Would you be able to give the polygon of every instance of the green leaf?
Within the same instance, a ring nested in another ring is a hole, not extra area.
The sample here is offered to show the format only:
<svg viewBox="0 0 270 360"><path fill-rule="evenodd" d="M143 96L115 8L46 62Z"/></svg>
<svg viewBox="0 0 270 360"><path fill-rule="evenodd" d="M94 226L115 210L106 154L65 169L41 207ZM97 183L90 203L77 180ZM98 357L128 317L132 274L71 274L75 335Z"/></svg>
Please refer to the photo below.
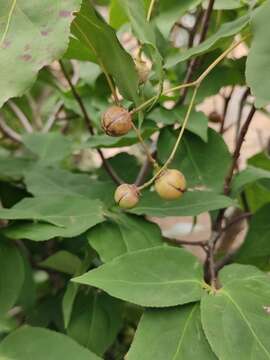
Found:
<svg viewBox="0 0 270 360"><path fill-rule="evenodd" d="M90 245L95 249L104 263L109 261L121 255L142 249L146 249L152 247L162 245L162 236L159 227L155 224L149 222L141 217L120 213L112 216L112 221L108 221L98 225L93 228L86 234Z"/></svg>
<svg viewBox="0 0 270 360"><path fill-rule="evenodd" d="M269 57L270 51L270 45L265 34L270 28L268 15L270 10L270 2L266 1L263 5L259 7L252 17L251 22L253 38L250 50L248 55L246 69L246 79L247 83L250 88L252 93L255 97L255 105L260 108L266 105L270 102L270 81L268 76L270 69Z"/></svg>
<svg viewBox="0 0 270 360"><path fill-rule="evenodd" d="M51 195L60 196L81 196L92 199L99 199L108 204L113 197L115 186L112 182L106 181L103 182L91 179L87 174L75 174L65 170L56 168L37 167L25 173L25 183L28 191L35 196L53 196Z"/></svg>
<svg viewBox="0 0 270 360"><path fill-rule="evenodd" d="M48 164L61 161L66 157L71 154L72 149L71 147L71 143L66 137L59 133L53 133L46 133L48 134L39 133L27 134L23 136L23 141L25 146L33 153L38 156L38 159L43 163Z"/></svg>
<svg viewBox="0 0 270 360"><path fill-rule="evenodd" d="M195 301L200 299L202 291L202 267L194 256L182 249L173 247L162 246L129 253L119 257L106 264L79 277L72 279L78 283L98 287L115 297L143 306L158 307L172 306Z"/></svg>
<svg viewBox="0 0 270 360"><path fill-rule="evenodd" d="M184 14L190 10L194 9L196 6L202 2L202 0L181 0L181 2L174 0L169 1L165 0L160 0L160 14L155 18L155 22L158 28L165 38L169 37L170 30L177 20L181 18Z"/></svg>
<svg viewBox="0 0 270 360"><path fill-rule="evenodd" d="M119 147L123 147L130 146L139 142L138 138L135 132L130 132L124 136L118 137L110 137L106 134L98 135L91 136L88 141L83 144L83 148L104 148ZM144 140L149 138L152 134L158 130L158 129L153 122L147 120L142 127L141 132L142 137Z"/></svg>
<svg viewBox="0 0 270 360"><path fill-rule="evenodd" d="M112 27L116 29L118 29L123 25L128 22L128 18L126 13L121 4L119 0L111 0L109 11L109 22Z"/></svg>
<svg viewBox="0 0 270 360"><path fill-rule="evenodd" d="M33 165L33 161L29 159L25 158L17 158L9 156L10 157L1 157L0 160L0 179L3 180L8 180L8 181L12 180L16 181L20 180L23 176L24 172L26 172L30 170Z"/></svg>
<svg viewBox="0 0 270 360"><path fill-rule="evenodd" d="M56 226L63 227L68 227L74 225L78 222L88 222L90 227L103 220L101 204L98 200L91 201L82 197L70 196L63 197L61 196L41 196L43 197L25 198L10 209L0 209L0 216L2 219L17 220L25 220L29 219L47 222Z"/></svg>
<svg viewBox="0 0 270 360"><path fill-rule="evenodd" d="M260 183L267 180L262 180L259 182L248 185L245 189L245 193L248 205L251 212L254 213L260 209L263 206L269 203L270 201L270 186L264 186L265 184Z"/></svg>
<svg viewBox="0 0 270 360"><path fill-rule="evenodd" d="M145 44L148 43L154 46L155 42L155 35L154 30L151 24L146 21L146 11L143 0L139 0L135 2L133 2L126 0L118 0L121 5L126 13L128 18L131 23L132 28L134 32L140 41Z"/></svg>
<svg viewBox="0 0 270 360"><path fill-rule="evenodd" d="M67 286L63 297L62 304L62 309L64 321L64 325L66 329L67 328L69 324L72 312L76 297L78 293L79 289L79 284L69 282Z"/></svg>
<svg viewBox="0 0 270 360"><path fill-rule="evenodd" d="M211 360L217 359L212 352L203 332L200 316L200 308L198 303L178 307L166 309L149 309L145 311L140 322L132 344L127 356L127 360L165 360L188 360L192 359Z"/></svg>
<svg viewBox="0 0 270 360"><path fill-rule="evenodd" d="M221 136L211 129L208 129L208 142L206 143L196 136L190 133L185 134L173 160L171 167L177 168L183 172L187 180L188 187L198 186L217 191L221 191L223 187L224 179L228 171L231 161L231 156L227 146ZM158 143L158 158L163 162L165 162L172 150L175 143L178 132L173 132L166 127L161 133Z"/></svg>
<svg viewBox="0 0 270 360"><path fill-rule="evenodd" d="M60 250L39 263L40 266L43 267L51 269L57 271L72 275L76 274L81 265L81 260L75 255L65 250Z"/></svg>
<svg viewBox="0 0 270 360"><path fill-rule="evenodd" d="M73 16L73 12L78 10L80 6L81 0L69 0L64 2L59 0L52 2L48 0L34 3L30 0L20 1L11 0L13 1L0 0L1 13L0 28L0 76L1 80L0 99L0 108L10 98L20 96L30 88L34 82L38 71L45 66L50 64L55 60L60 58L65 51L68 45L69 29Z"/></svg>
<svg viewBox="0 0 270 360"><path fill-rule="evenodd" d="M90 61L90 62L98 64L98 61L96 56L94 52L88 47L77 39L76 39L72 37L70 39L68 48L65 54L64 53L64 58L69 59L74 59L82 61Z"/></svg>
<svg viewBox="0 0 270 360"><path fill-rule="evenodd" d="M248 168L242 171L235 176L233 180L232 187L232 195L235 196L248 184L255 182L262 179L270 179L270 171L265 170L251 166L248 167Z"/></svg>
<svg viewBox="0 0 270 360"><path fill-rule="evenodd" d="M0 209L0 216L2 219L25 220L34 220L47 222L38 224L19 224L7 229L3 232L9 237L14 238L26 238L38 241L46 240L50 238L58 236L65 237L73 237L79 235L98 223L103 221L102 204L97 200L92 200L77 196L68 196L54 195L52 196L45 196L33 198L26 198L10 209Z"/></svg>
<svg viewBox="0 0 270 360"><path fill-rule="evenodd" d="M79 284L69 282L66 288L62 301L62 309L64 321L64 325L66 329L67 328L69 324L75 300L79 290ZM75 275L79 276L80 275L86 272L91 264L93 259L93 255L95 257L94 251L89 251L87 250L85 257Z"/></svg>
<svg viewBox="0 0 270 360"><path fill-rule="evenodd" d="M180 200L168 201L163 200L155 194L157 193L145 192L139 203L135 208L130 210L130 212L139 215L144 215L161 217L174 216L195 216L201 213L215 210L232 206L237 204L231 199L222 195L219 195L213 192L203 191L187 191Z"/></svg>
<svg viewBox="0 0 270 360"><path fill-rule="evenodd" d="M112 75L122 95L128 99L136 101L137 99L138 77L134 63L131 57L123 48L118 40L114 31L95 11L92 5L88 2L84 0L81 9L72 24L72 33L87 47L93 52L98 59L99 64L111 75Z"/></svg>
<svg viewBox="0 0 270 360"><path fill-rule="evenodd" d="M106 158L109 163L124 182L131 183L133 183L135 180L141 167L141 165L139 162L137 157L133 155L131 155L126 152L122 152L110 158ZM100 181L101 180L108 180L108 174L103 167L99 169L98 173ZM114 192L115 190L115 183L114 185ZM113 195L112 194L111 199L113 199ZM115 205L115 203L113 200L113 204Z"/></svg>
<svg viewBox="0 0 270 360"><path fill-rule="evenodd" d="M20 295L17 301L17 304L25 311L27 311L35 306L37 299L37 294L35 281L34 276L34 272L30 263L29 259L26 254L22 254L22 258L24 267L24 281L21 290Z"/></svg>
<svg viewBox="0 0 270 360"><path fill-rule="evenodd" d="M92 351L98 355L102 356L105 351L109 348L115 339L119 331L122 324L122 303L118 300L111 297L106 294L97 292L86 295L81 293L77 298L73 310L70 322L66 333L80 344Z"/></svg>
<svg viewBox="0 0 270 360"><path fill-rule="evenodd" d="M268 152L261 152L257 154L248 159L248 164L252 166L260 168L266 170L270 171L270 158L269 154L266 153Z"/></svg>
<svg viewBox="0 0 270 360"><path fill-rule="evenodd" d="M221 25L220 29L213 35L207 38L204 42L197 46L191 48L187 50L182 54L177 54L172 58L167 61L164 68L169 68L189 59L194 56L200 55L217 48L223 45L224 41L228 38L238 33L246 27L250 19L250 15L246 15L236 19L232 21Z"/></svg>
<svg viewBox="0 0 270 360"><path fill-rule="evenodd" d="M267 259L269 264L270 256L270 226L269 219L270 207L269 203L257 211L252 218L249 229L248 233L242 246L240 250L235 259L235 261L245 264L250 264L259 266L258 260L263 259Z"/></svg>
<svg viewBox="0 0 270 360"><path fill-rule="evenodd" d="M7 244L2 238L0 241L0 261L1 265L0 280L0 318L4 316L9 309L14 306L20 294L24 281L24 265L23 260L19 252L15 246Z"/></svg>
<svg viewBox="0 0 270 360"><path fill-rule="evenodd" d="M24 326L7 336L0 344L0 358L8 360L33 360L31 359L40 360L57 360L61 359L72 360L76 359L83 360L102 360L100 358L88 350L79 345L67 336L47 329L35 327Z"/></svg>
<svg viewBox="0 0 270 360"><path fill-rule="evenodd" d="M244 6L244 2L241 0L215 0L214 7L215 10L227 10L236 9Z"/></svg>
<svg viewBox="0 0 270 360"><path fill-rule="evenodd" d="M231 265L224 268L220 273L220 280L223 287L215 292L207 294L202 298L201 307L203 328L207 338L213 350L219 359L241 360L252 359L258 359L265 360L270 358L270 345L269 338L270 320L269 311L270 277L266 275L254 267L250 266L236 265Z"/></svg>
<svg viewBox="0 0 270 360"><path fill-rule="evenodd" d="M155 121L162 124L167 125L174 125L178 123L182 125L187 109L184 105L180 107L176 107L170 110L160 107L156 108L148 114L147 113L147 118ZM200 137L203 141L207 142L208 132L208 118L201 112L192 111L187 125L187 129Z"/></svg>

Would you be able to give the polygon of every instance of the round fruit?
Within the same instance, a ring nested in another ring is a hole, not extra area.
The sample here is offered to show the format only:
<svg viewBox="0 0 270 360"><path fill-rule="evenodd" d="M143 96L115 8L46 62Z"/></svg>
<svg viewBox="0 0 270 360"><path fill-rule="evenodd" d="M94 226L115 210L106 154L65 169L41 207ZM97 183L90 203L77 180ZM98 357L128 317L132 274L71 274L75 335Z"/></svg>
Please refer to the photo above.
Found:
<svg viewBox="0 0 270 360"><path fill-rule="evenodd" d="M132 118L129 112L125 108L118 106L114 105L110 107L109 107L103 115L102 120L102 126L107 135L114 136L120 136L124 135L128 133L132 127Z"/></svg>
<svg viewBox="0 0 270 360"><path fill-rule="evenodd" d="M121 208L128 209L132 208L138 203L139 199L139 191L136 185L132 184L120 184L122 185L118 186L115 192L114 197L115 201Z"/></svg>
<svg viewBox="0 0 270 360"><path fill-rule="evenodd" d="M137 58L134 60L136 68L139 78L139 83L142 84L146 82L148 78L151 71L151 67L147 64L147 62L139 58Z"/></svg>
<svg viewBox="0 0 270 360"><path fill-rule="evenodd" d="M186 190L186 180L183 174L179 171L175 169L168 169L164 171L158 176L158 177L155 182L155 189L161 198L168 200L172 200L180 198Z"/></svg>

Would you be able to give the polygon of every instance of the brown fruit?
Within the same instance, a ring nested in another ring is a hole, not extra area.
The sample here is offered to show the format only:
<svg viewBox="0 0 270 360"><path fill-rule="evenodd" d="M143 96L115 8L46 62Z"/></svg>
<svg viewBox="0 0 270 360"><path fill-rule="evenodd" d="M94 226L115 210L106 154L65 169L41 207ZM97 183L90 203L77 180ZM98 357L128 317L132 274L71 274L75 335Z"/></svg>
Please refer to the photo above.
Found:
<svg viewBox="0 0 270 360"><path fill-rule="evenodd" d="M139 78L139 83L141 84L145 83L148 79L149 75L151 71L151 66L145 61L139 58L138 58L134 59L134 60L136 68Z"/></svg>
<svg viewBox="0 0 270 360"><path fill-rule="evenodd" d="M122 185L118 186L115 192L114 197L115 201L121 208L128 209L132 208L138 203L139 199L139 191L136 185L132 184L120 184Z"/></svg>
<svg viewBox="0 0 270 360"><path fill-rule="evenodd" d="M103 115L102 120L102 126L105 132L110 136L115 136L115 137L124 135L128 133L132 127L132 118L129 112L124 108L119 106L113 105L107 109Z"/></svg>
<svg viewBox="0 0 270 360"><path fill-rule="evenodd" d="M172 200L180 198L186 190L186 180L183 174L179 171L175 169L167 169L159 175L155 182L155 189L161 198L168 200Z"/></svg>

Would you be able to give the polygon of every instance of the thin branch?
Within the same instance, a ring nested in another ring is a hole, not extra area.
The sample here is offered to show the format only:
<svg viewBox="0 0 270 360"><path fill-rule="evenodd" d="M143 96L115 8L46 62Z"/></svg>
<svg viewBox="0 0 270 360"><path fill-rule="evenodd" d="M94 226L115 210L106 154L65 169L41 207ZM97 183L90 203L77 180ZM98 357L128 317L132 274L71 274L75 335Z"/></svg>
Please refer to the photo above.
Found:
<svg viewBox="0 0 270 360"><path fill-rule="evenodd" d="M208 242L207 240L205 241L192 241L176 239L169 238L165 238L166 241L170 243L172 243L176 245L184 245L193 246L197 246L205 248L207 246Z"/></svg>
<svg viewBox="0 0 270 360"><path fill-rule="evenodd" d="M234 171L237 165L237 164L240 154L242 146L245 140L245 138L254 115L256 111L256 109L254 105L253 104L245 122L240 132L238 140L233 156L233 160L229 171L228 174L225 179L224 188L224 194L227 195L230 193L230 187Z"/></svg>
<svg viewBox="0 0 270 360"><path fill-rule="evenodd" d="M59 63L63 73L71 89L73 95L79 106L84 118L85 122L86 125L91 135L94 135L94 129L93 129L91 120L89 116L82 100L74 85L73 84L62 61L60 59ZM116 184L120 184L123 183L122 179L118 176L105 157L101 149L97 149L97 151L102 160L103 165L105 169L110 176Z"/></svg>
<svg viewBox="0 0 270 360"><path fill-rule="evenodd" d="M252 213L248 212L246 213L244 213L238 216L231 221L223 228L222 229L221 231L223 232L227 232L228 230L229 229L234 225L240 221L247 219L249 219L252 215Z"/></svg>
<svg viewBox="0 0 270 360"><path fill-rule="evenodd" d="M235 150L233 154L233 158L231 166L227 175L224 182L224 188L223 192L225 196L230 194L232 178L233 178L234 171L237 165L241 150L243 144L248 130L254 115L256 111L256 109L254 105L253 104L245 122L241 130ZM218 235L219 235L215 241L215 246L221 235L222 231L222 223L225 211L225 209L221 209L218 214L215 222L213 225L213 230L217 231Z"/></svg>
<svg viewBox="0 0 270 360"><path fill-rule="evenodd" d="M146 177L150 170L152 166L152 163L148 160L150 159L146 159L146 160L142 166L139 172L135 182L136 185L139 186L144 182Z"/></svg>
<svg viewBox="0 0 270 360"><path fill-rule="evenodd" d="M221 134L225 133L224 132L225 122L228 109L229 105L230 102L234 91L234 87L232 87L228 96L224 96L224 103L222 119L219 132Z"/></svg>
<svg viewBox="0 0 270 360"><path fill-rule="evenodd" d="M202 27L200 36L199 41L199 43L202 43L205 39L209 28L211 15L212 15L213 8L215 0L209 0L208 6L204 14L202 22Z"/></svg>
<svg viewBox="0 0 270 360"><path fill-rule="evenodd" d="M222 258L218 260L215 264L215 272L216 274L226 265L231 263L237 251L233 251L228 253Z"/></svg>
<svg viewBox="0 0 270 360"><path fill-rule="evenodd" d="M176 22L174 25L174 26L182 29L188 32L189 33L191 33L192 29L192 28L186 26L180 22Z"/></svg>
<svg viewBox="0 0 270 360"><path fill-rule="evenodd" d="M29 92L26 96L28 100L28 102L31 108L33 116L33 121L35 124L37 129L42 129L43 124L42 121L40 113L36 102L32 95Z"/></svg>
<svg viewBox="0 0 270 360"><path fill-rule="evenodd" d="M213 10L214 2L216 0L209 0L208 6L205 12L204 11L202 22L201 31L198 44L202 43L205 39L207 34L210 22L211 15ZM184 83L188 83L192 80L194 73L199 65L200 62L200 58L193 58L189 63L185 79L184 78ZM181 95L181 97L178 103L179 104L183 104L186 98L187 94L187 89L184 89Z"/></svg>
<svg viewBox="0 0 270 360"><path fill-rule="evenodd" d="M195 24L194 25L190 32L188 44L188 48L191 48L193 45L195 36L197 32L199 25L201 22L201 21L203 14L204 13L202 8L200 8L196 16Z"/></svg>
<svg viewBox="0 0 270 360"><path fill-rule="evenodd" d="M157 162L156 161L152 156L149 150L142 137L141 132L135 125L133 121L132 122L132 126L134 130L135 131L140 143L142 146L145 152L149 162L151 162L154 167L157 166Z"/></svg>
<svg viewBox="0 0 270 360"><path fill-rule="evenodd" d="M217 278L215 268L214 252L215 248L215 244L218 238L219 238L219 234L218 234L214 232L213 233L211 237L208 242L208 244L206 248L207 253L207 257L204 266L204 277L206 282L215 288L217 287Z"/></svg>
<svg viewBox="0 0 270 360"><path fill-rule="evenodd" d="M5 121L1 116L0 119L0 129L5 136L11 140L17 142L17 143L21 143L22 142L22 138L21 135L8 126Z"/></svg>
<svg viewBox="0 0 270 360"><path fill-rule="evenodd" d="M250 94L250 90L251 89L247 88L242 95L239 104L238 115L237 117L236 126L235 143L237 143L237 141L239 134L241 126L241 122L242 118L243 110L247 99Z"/></svg>
<svg viewBox="0 0 270 360"><path fill-rule="evenodd" d="M60 100L60 101L56 103L55 107L52 113L49 117L42 130L43 133L45 133L49 132L52 127L54 123L57 119L57 117L62 109L63 109L63 105L64 105L62 100Z"/></svg>
<svg viewBox="0 0 270 360"><path fill-rule="evenodd" d="M33 133L33 128L31 124L28 119L22 111L14 102L10 100L8 103L9 106L17 117L23 126L25 130L29 133Z"/></svg>

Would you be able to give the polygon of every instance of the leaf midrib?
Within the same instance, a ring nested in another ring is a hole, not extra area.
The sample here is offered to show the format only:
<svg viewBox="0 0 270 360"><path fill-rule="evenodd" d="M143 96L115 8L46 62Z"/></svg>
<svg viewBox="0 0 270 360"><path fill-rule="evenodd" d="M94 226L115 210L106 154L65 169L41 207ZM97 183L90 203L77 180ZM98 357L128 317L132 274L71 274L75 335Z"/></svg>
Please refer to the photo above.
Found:
<svg viewBox="0 0 270 360"><path fill-rule="evenodd" d="M162 209L166 211L167 210L175 210L179 209L181 210L188 209L192 209L203 206L208 205L216 204L220 203L220 199L215 199L211 201L207 201L194 204L181 205L173 207L168 207L162 206ZM142 207L138 207L138 208L140 211L145 210L160 210L160 206L151 207L149 206L140 206ZM136 211L136 208L135 209Z"/></svg>
<svg viewBox="0 0 270 360"><path fill-rule="evenodd" d="M195 283L201 286L202 288L203 284L201 281L195 279L181 280L172 280L156 282L149 282L151 281L143 282L136 281L120 280L111 279L105 280L107 279L100 279L102 280L97 280L104 283L122 283L126 284L143 286L146 285L156 286L165 285L175 284L186 283Z"/></svg>
<svg viewBox="0 0 270 360"><path fill-rule="evenodd" d="M0 49L5 40L10 26L12 16L16 6L17 0L13 0L11 4L10 10L8 14L7 23L3 33L2 37L0 41Z"/></svg>
<svg viewBox="0 0 270 360"><path fill-rule="evenodd" d="M184 325L182 334L179 340L178 346L175 354L173 358L173 360L176 360L181 348L186 332L187 329L189 325L195 311L198 305L196 304L195 304L192 310L188 316L186 320Z"/></svg>
<svg viewBox="0 0 270 360"><path fill-rule="evenodd" d="M270 352L266 349L264 345L259 338L253 328L249 321L246 317L242 309L241 308L229 293L228 291L227 291L223 288L221 291L230 301L234 306L237 310L241 316L245 323L248 328L256 341L261 348L265 353L270 360Z"/></svg>

